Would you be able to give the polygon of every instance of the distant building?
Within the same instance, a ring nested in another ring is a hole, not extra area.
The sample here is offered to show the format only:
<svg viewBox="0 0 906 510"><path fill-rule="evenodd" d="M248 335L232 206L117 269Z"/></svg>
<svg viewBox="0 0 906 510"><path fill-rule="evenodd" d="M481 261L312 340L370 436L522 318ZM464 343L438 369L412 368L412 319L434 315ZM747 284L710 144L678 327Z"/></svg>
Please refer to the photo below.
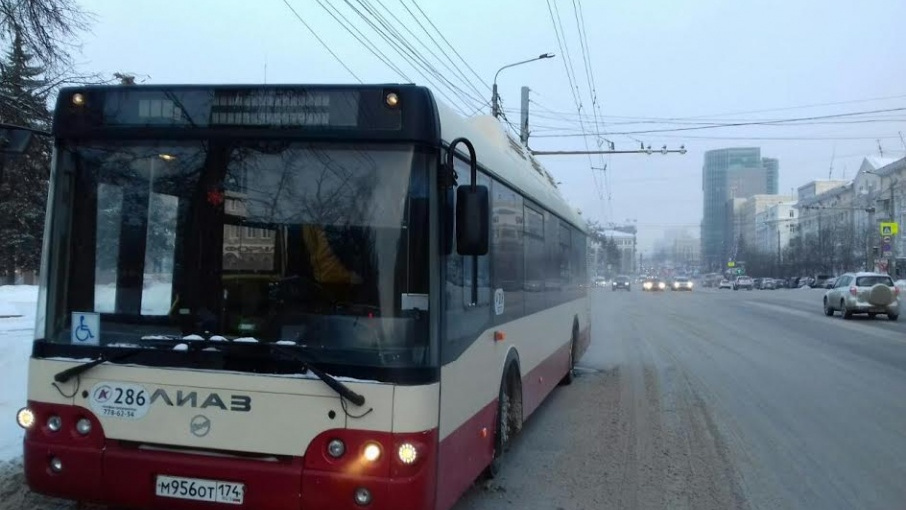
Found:
<svg viewBox="0 0 906 510"><path fill-rule="evenodd" d="M737 230L733 223L733 204L727 202L733 199L743 199L760 194L776 194L779 186L779 163L777 159L761 157L760 148L729 148L705 152L702 179L702 186L704 198L701 228L701 253L703 266L713 269L723 266L735 245L735 238L731 235Z"/></svg>
<svg viewBox="0 0 906 510"><path fill-rule="evenodd" d="M589 241L589 261L590 267L596 269L595 274L602 275L610 272L612 276L619 272L624 273L633 273L637 272L637 240L635 234L615 229L606 230L602 233L606 239L612 239L616 245L620 253L620 267L612 267L608 269L606 266L606 255L603 248L599 242Z"/></svg>
<svg viewBox="0 0 906 510"><path fill-rule="evenodd" d="M781 257L797 227L799 211L796 209L794 200L772 205L756 214L755 225L756 238L755 246L759 252L776 256L778 262L782 262Z"/></svg>
<svg viewBox="0 0 906 510"><path fill-rule="evenodd" d="M699 238L689 237L674 239L672 253L672 260L675 266L684 267L692 267L697 266L700 262L700 248L701 244Z"/></svg>
<svg viewBox="0 0 906 510"><path fill-rule="evenodd" d="M793 201L794 197L790 196L772 195L755 195L745 200L742 204L739 213L735 218L739 225L739 235L745 245L750 249L758 247L757 230L758 223L757 216L770 207L783 203Z"/></svg>

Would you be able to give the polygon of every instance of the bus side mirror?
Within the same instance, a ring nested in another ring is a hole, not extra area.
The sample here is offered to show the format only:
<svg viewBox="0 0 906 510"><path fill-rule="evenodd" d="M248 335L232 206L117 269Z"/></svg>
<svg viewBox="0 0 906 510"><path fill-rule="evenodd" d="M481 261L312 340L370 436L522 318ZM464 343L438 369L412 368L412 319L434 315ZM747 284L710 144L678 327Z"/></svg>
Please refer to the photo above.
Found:
<svg viewBox="0 0 906 510"><path fill-rule="evenodd" d="M487 254L489 250L489 195L487 186L473 186L467 185L457 188L456 213L456 236L457 254L462 255L482 256Z"/></svg>
<svg viewBox="0 0 906 510"><path fill-rule="evenodd" d="M5 125L0 125L0 155L22 155L27 149L32 137L33 131L15 126Z"/></svg>

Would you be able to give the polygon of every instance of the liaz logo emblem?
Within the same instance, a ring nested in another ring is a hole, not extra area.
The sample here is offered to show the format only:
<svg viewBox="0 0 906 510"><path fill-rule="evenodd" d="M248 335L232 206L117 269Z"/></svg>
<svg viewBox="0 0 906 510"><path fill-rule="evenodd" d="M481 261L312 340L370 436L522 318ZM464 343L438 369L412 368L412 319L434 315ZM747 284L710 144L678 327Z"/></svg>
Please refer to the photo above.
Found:
<svg viewBox="0 0 906 510"><path fill-rule="evenodd" d="M197 415L190 420L190 432L197 437L204 437L211 431L211 423L210 419L203 415Z"/></svg>
<svg viewBox="0 0 906 510"><path fill-rule="evenodd" d="M153 404L159 400L168 406L185 407L204 409L214 407L225 411L244 412L250 412L251 408L251 397L244 395L227 395L226 399L217 393L201 394L202 399L197 391L188 392L178 389L175 395L175 399L163 389L156 389L150 397L150 403Z"/></svg>
<svg viewBox="0 0 906 510"><path fill-rule="evenodd" d="M99 403L104 403L108 401L111 397L112 393L112 388L106 385L102 385L95 390L94 395L94 400Z"/></svg>

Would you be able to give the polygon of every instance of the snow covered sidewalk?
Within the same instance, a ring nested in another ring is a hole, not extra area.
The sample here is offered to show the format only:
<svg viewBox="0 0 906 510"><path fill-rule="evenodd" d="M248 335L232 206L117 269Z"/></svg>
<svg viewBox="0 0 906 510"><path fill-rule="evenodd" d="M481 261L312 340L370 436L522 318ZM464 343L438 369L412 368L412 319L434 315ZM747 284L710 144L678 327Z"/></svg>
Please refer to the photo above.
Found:
<svg viewBox="0 0 906 510"><path fill-rule="evenodd" d="M27 367L32 345L35 323L35 310L38 290L36 286L1 286L0 291L0 317L7 315L15 316L0 318L0 396L0 464L21 456L22 450L22 431L15 422L15 413L26 403Z"/></svg>

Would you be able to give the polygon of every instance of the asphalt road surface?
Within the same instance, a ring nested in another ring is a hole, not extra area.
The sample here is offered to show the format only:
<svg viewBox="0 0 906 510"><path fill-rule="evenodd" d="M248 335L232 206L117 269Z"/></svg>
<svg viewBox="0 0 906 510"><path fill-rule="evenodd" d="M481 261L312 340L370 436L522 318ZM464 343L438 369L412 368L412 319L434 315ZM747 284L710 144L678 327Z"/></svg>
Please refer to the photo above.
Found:
<svg viewBox="0 0 906 510"><path fill-rule="evenodd" d="M506 460L501 477L472 489L455 510L526 509L817 509L906 509L906 323L883 319L824 317L821 307L822 290L739 291L699 289L691 293L612 292L606 289L594 291L592 346L580 363L582 374L571 387L559 388L528 422Z"/></svg>
<svg viewBox="0 0 906 510"><path fill-rule="evenodd" d="M507 457L500 478L470 490L454 510L690 509L699 510L754 509L885 510L906 508L906 321L893 323L882 318L846 320L822 315L820 290L738 291L699 289L691 293L614 292L594 290L592 346L580 362L581 375L572 386L558 388L526 425ZM26 493L22 485L21 464L0 467L0 509L72 510L73 505Z"/></svg>

